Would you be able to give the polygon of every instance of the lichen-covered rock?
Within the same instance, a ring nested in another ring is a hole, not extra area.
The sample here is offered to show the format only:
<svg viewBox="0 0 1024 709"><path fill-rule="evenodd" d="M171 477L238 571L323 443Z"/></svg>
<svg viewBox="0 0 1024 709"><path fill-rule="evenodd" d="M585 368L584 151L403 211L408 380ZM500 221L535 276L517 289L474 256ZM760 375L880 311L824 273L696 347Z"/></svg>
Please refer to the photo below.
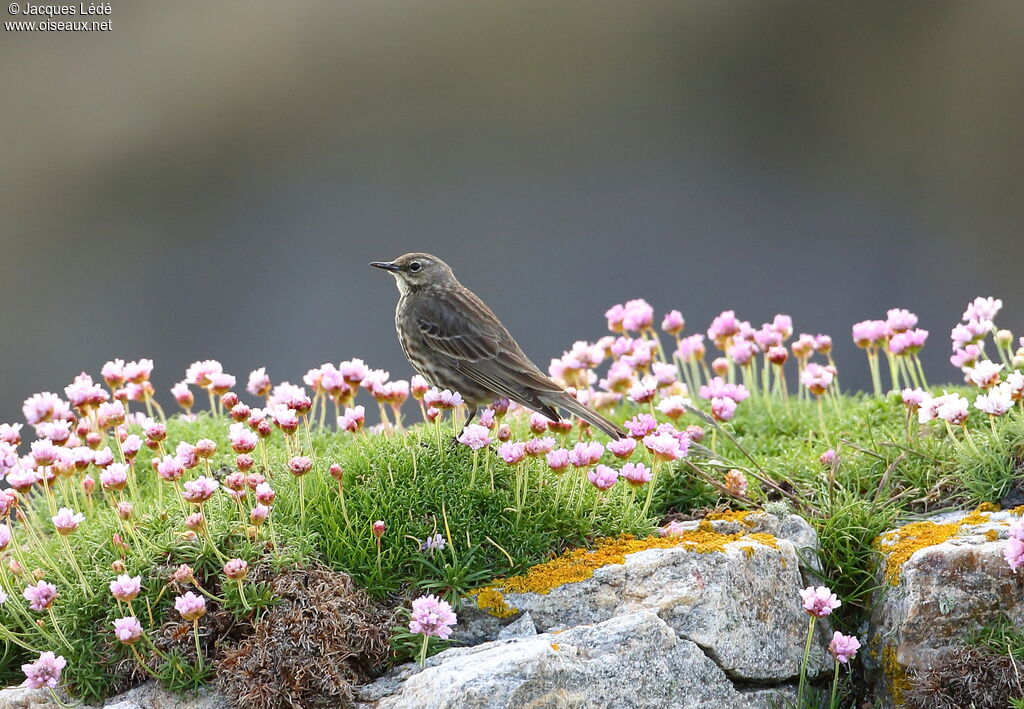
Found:
<svg viewBox="0 0 1024 709"><path fill-rule="evenodd" d="M908 671L930 669L963 643L965 636L1004 614L1015 624L1024 626L1024 575L1013 573L1004 558L1009 525L1019 517L1013 513L980 509L973 512L948 513L910 524L882 535L878 543L883 557L878 570L879 589L875 594L868 632L868 650L863 657L880 698L890 707L901 705Z"/></svg>
<svg viewBox="0 0 1024 709"><path fill-rule="evenodd" d="M480 608L501 616L527 610L539 632L599 623L618 616L649 610L662 619L679 637L696 643L729 677L742 682L779 683L798 676L808 624L797 592L805 585L799 567L801 558L816 559L817 536L805 521L791 514L784 520L761 513L680 524L681 536L671 538L607 542L593 553L579 552L534 569L526 577L497 584L476 597ZM831 659L825 650L826 624L820 623L821 630L811 656L811 674L831 670ZM480 637L479 614L462 614L465 637ZM556 585L562 577L573 579L588 573L589 578ZM494 619L481 621L484 627L491 628Z"/></svg>
<svg viewBox="0 0 1024 709"><path fill-rule="evenodd" d="M105 709L227 709L231 706L224 696L211 689L204 689L196 694L176 694L163 688L155 682L149 681L125 693L112 698L101 706ZM59 704L53 700L49 692L45 690L33 690L21 687L0 690L0 709L61 709ZM84 707L93 705L78 705Z"/></svg>
<svg viewBox="0 0 1024 709"><path fill-rule="evenodd" d="M449 650L431 658L424 669L408 664L358 691L359 709L506 709L525 707L552 709L631 709L665 707L677 709L704 709L711 706L739 709L768 709L795 695L792 686L739 690L719 667L697 644L681 638L652 611L640 611L617 616L593 625L583 625L569 630Z"/></svg>

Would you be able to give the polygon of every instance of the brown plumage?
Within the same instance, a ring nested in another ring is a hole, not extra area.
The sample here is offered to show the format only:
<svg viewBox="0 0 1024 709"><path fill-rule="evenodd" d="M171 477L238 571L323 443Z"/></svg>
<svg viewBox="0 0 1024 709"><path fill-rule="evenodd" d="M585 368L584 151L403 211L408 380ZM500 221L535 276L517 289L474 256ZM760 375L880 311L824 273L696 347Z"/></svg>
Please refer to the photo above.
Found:
<svg viewBox="0 0 1024 709"><path fill-rule="evenodd" d="M372 266L386 270L394 275L401 295L396 310L395 322L400 342L407 358L415 369L434 386L458 391L474 409L484 406L499 398L507 398L554 420L559 418L556 408L565 409L617 439L625 434L619 427L573 397L547 376L526 356L508 331L484 302L456 279L450 267L435 256L423 253L409 253L391 262L372 262Z"/></svg>

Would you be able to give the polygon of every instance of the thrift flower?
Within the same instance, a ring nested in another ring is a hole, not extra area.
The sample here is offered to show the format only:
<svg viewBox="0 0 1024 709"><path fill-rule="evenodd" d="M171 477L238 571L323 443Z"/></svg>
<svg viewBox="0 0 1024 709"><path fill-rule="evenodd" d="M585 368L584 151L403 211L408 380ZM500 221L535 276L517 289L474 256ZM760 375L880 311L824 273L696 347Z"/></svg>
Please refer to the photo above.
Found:
<svg viewBox="0 0 1024 709"><path fill-rule="evenodd" d="M830 615L832 611L840 606L841 602L835 594L830 591L827 587L821 586L817 587L809 587L800 591L803 602L804 610L809 614L820 618Z"/></svg>
<svg viewBox="0 0 1024 709"><path fill-rule="evenodd" d="M677 335L682 332L685 326L685 320L679 310L673 310L666 314L663 318L661 325L662 330L668 334Z"/></svg>
<svg viewBox="0 0 1024 709"><path fill-rule="evenodd" d="M65 536L69 535L76 531L85 518L83 514L75 512L69 508L64 507L59 509L58 514L51 517L52 522L56 530L60 535Z"/></svg>
<svg viewBox="0 0 1024 709"><path fill-rule="evenodd" d="M226 576L233 580L240 580L245 578L248 573L248 563L244 560L237 557L226 562L223 567L223 571Z"/></svg>
<svg viewBox="0 0 1024 709"><path fill-rule="evenodd" d="M197 477L197 479L185 482L183 486L182 497L187 501L194 504L201 504L208 500L216 491L220 484L214 479L204 476Z"/></svg>
<svg viewBox="0 0 1024 709"><path fill-rule="evenodd" d="M412 612L409 630L413 633L429 636L435 636L445 639L449 638L452 630L451 626L457 624L457 617L447 602L432 595L416 598L412 603Z"/></svg>
<svg viewBox="0 0 1024 709"><path fill-rule="evenodd" d="M838 631L834 631L833 637L828 646L829 651L836 660L842 664L848 663L857 653L861 645L857 637L844 635Z"/></svg>
<svg viewBox="0 0 1024 709"><path fill-rule="evenodd" d="M711 401L711 412L716 421L730 421L734 416L738 405L734 399L728 398L715 397Z"/></svg>
<svg viewBox="0 0 1024 709"><path fill-rule="evenodd" d="M836 372L834 367L830 366L822 366L816 363L808 363L800 375L801 383L814 394L819 396L824 394L833 381Z"/></svg>
<svg viewBox="0 0 1024 709"><path fill-rule="evenodd" d="M640 414L628 420L624 424L630 436L635 439L640 439L650 434L657 426L657 422L655 418L649 414Z"/></svg>
<svg viewBox="0 0 1024 709"><path fill-rule="evenodd" d="M642 442L657 460L672 461L685 457L688 452L689 439L686 435L676 436L666 432L645 436Z"/></svg>
<svg viewBox="0 0 1024 709"><path fill-rule="evenodd" d="M618 458L623 459L627 459L631 457L635 450L637 443L636 439L631 437L626 437L616 440L611 440L605 445L608 451Z"/></svg>
<svg viewBox="0 0 1024 709"><path fill-rule="evenodd" d="M749 484L747 477L743 473L734 469L727 472L724 477L724 481L725 487L730 494L742 497L747 495Z"/></svg>
<svg viewBox="0 0 1024 709"><path fill-rule="evenodd" d="M271 508L263 504L257 504L251 509L249 517L251 524L257 527L261 526L265 522L269 515Z"/></svg>
<svg viewBox="0 0 1024 709"><path fill-rule="evenodd" d="M12 538L10 528L7 524L0 524L0 551L5 550L9 545Z"/></svg>
<svg viewBox="0 0 1024 709"><path fill-rule="evenodd" d="M604 446L597 442L592 441L590 442L578 442L568 454L569 462L574 466L578 468L588 467L599 462L604 452Z"/></svg>
<svg viewBox="0 0 1024 709"><path fill-rule="evenodd" d="M23 593L24 598L30 602L30 608L34 611L40 612L46 610L51 606L53 601L57 596L57 590L54 585L40 579L36 584L26 587Z"/></svg>
<svg viewBox="0 0 1024 709"><path fill-rule="evenodd" d="M690 400L686 397L681 395L673 395L663 398L657 405L657 409L671 419L676 420L686 413L687 406L691 404Z"/></svg>
<svg viewBox="0 0 1024 709"><path fill-rule="evenodd" d="M616 482L618 478L618 472L614 469L605 465L599 465L588 472L588 479L597 489L602 491L610 489Z"/></svg>
<svg viewBox="0 0 1024 709"><path fill-rule="evenodd" d="M386 529L386 523L382 520L378 520L373 522L371 526L371 531L374 537L379 541L385 533Z"/></svg>
<svg viewBox="0 0 1024 709"><path fill-rule="evenodd" d="M556 472L560 472L569 466L570 462L570 455L569 451L563 448L559 448L551 451L546 454L546 461L549 467Z"/></svg>
<svg viewBox="0 0 1024 709"><path fill-rule="evenodd" d="M185 621L195 621L202 617L206 612L206 608L205 599L190 591L175 598L175 608Z"/></svg>
<svg viewBox="0 0 1024 709"><path fill-rule="evenodd" d="M486 427L476 424L470 424L462 431L457 440L475 451L488 446L491 442L489 435L489 431Z"/></svg>
<svg viewBox="0 0 1024 709"><path fill-rule="evenodd" d="M619 474L624 479L633 487L638 487L648 482L652 479L652 472L643 463L625 463ZM633 439L623 439L627 441Z"/></svg>
<svg viewBox="0 0 1024 709"><path fill-rule="evenodd" d="M1004 367L1003 364L996 364L989 360L982 360L966 373L970 382L981 388L986 389L993 387L999 382L1001 372Z"/></svg>
<svg viewBox="0 0 1024 709"><path fill-rule="evenodd" d="M312 469L313 463L312 459L307 456L295 456L290 459L288 463L288 468L296 477L304 475Z"/></svg>
<svg viewBox="0 0 1024 709"><path fill-rule="evenodd" d="M525 454L532 457L539 457L544 455L553 450L556 444L556 440L551 437L541 437L539 438L532 438L526 441L525 446Z"/></svg>
<svg viewBox="0 0 1024 709"><path fill-rule="evenodd" d="M143 637L143 629L140 622L133 615L116 619L113 622L115 636L119 642L128 645L133 644Z"/></svg>
<svg viewBox="0 0 1024 709"><path fill-rule="evenodd" d="M21 668L26 677L25 685L31 689L38 689L47 688L52 689L57 688L61 672L67 664L64 656L57 656L51 651L46 651L33 663L22 664Z"/></svg>
<svg viewBox="0 0 1024 709"><path fill-rule="evenodd" d="M128 471L128 466L121 463L113 463L101 472L99 477L101 486L105 489L112 490L120 490L124 489L127 483Z"/></svg>
<svg viewBox="0 0 1024 709"><path fill-rule="evenodd" d="M990 390L986 393L978 395L975 400L974 406L979 410L991 416L1001 416L1007 413L1012 407L1014 402L1012 394L1009 388L1001 385Z"/></svg>
<svg viewBox="0 0 1024 709"><path fill-rule="evenodd" d="M498 454L506 464L513 465L519 463L525 458L526 452L526 447L524 443L520 442L505 442L498 446Z"/></svg>

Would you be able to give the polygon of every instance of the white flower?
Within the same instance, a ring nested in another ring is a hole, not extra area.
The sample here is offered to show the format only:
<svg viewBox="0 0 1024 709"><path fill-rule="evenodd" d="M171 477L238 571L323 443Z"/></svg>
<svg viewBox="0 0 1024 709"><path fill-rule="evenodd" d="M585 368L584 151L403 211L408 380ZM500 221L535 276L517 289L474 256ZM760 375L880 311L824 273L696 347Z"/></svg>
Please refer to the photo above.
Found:
<svg viewBox="0 0 1024 709"><path fill-rule="evenodd" d="M1011 392L1008 386L1002 384L992 389L988 392L984 394L980 394L975 401L975 408L991 416L1002 416L1013 406L1013 400Z"/></svg>
<svg viewBox="0 0 1024 709"><path fill-rule="evenodd" d="M989 360L982 360L975 365L967 374L969 380L977 386L983 388L989 388L995 385L999 381L1000 373L1004 366L1003 364L997 364Z"/></svg>

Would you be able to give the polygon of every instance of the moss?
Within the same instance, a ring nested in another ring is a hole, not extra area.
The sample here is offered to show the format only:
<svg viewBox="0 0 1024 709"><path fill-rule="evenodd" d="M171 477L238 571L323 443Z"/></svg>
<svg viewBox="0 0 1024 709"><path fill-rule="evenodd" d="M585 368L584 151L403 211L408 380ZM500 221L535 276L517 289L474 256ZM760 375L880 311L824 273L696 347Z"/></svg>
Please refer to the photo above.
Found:
<svg viewBox="0 0 1024 709"><path fill-rule="evenodd" d="M777 539L771 535L762 533L746 534L729 534L714 532L709 522L702 522L697 529L676 536L637 538L629 535L598 540L594 549L574 549L550 561L534 566L525 574L498 580L476 592L478 607L494 615L508 607L501 593L533 593L546 594L561 585L585 580L591 577L596 569L611 564L623 564L628 554L650 549L683 548L696 553L724 553L728 544L739 541L752 542L778 549ZM753 552L753 546L747 545L743 552L749 557Z"/></svg>

